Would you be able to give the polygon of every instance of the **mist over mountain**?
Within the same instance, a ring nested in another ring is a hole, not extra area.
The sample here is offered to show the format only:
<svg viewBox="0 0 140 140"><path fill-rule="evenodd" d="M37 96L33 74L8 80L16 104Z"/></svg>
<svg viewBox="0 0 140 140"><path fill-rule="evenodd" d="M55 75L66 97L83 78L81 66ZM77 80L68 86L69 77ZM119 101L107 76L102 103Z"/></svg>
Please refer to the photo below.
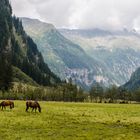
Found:
<svg viewBox="0 0 140 140"><path fill-rule="evenodd" d="M63 30L61 29L60 31L64 36L68 38L72 41L80 45L88 55L95 59L96 59L102 63L104 63L109 70L108 73L112 74L116 79L116 85L120 85L128 81L131 75L140 65L139 61L140 59L140 47L139 49L140 43L140 37L138 33L135 30L129 31L126 28L122 31L118 31L114 32L101 30L100 29L86 30Z"/></svg>
<svg viewBox="0 0 140 140"><path fill-rule="evenodd" d="M139 11L140 1L138 0L108 0L104 1L100 0L59 0L59 2L56 0L44 0L46 1L40 0L11 0L11 3L13 7L13 13L17 15L19 17L26 17L35 18L39 19L48 23L52 23L57 28L81 29L91 29L96 28L108 30L121 30L124 28L126 28L130 30L135 29L140 32L140 20Z"/></svg>

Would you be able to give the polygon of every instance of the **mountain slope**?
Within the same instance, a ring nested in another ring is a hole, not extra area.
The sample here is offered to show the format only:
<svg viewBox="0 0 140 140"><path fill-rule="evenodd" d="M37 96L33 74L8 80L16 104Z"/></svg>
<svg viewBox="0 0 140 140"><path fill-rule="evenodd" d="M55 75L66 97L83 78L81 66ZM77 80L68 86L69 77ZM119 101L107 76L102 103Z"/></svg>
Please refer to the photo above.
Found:
<svg viewBox="0 0 140 140"><path fill-rule="evenodd" d="M59 78L53 73L51 71L48 67L46 63L45 64L42 55L38 50L36 45L33 41L25 32L23 28L22 23L18 18L14 17L12 17L12 10L8 0L1 0L0 3L1 7L0 12L0 31L1 29L0 35L1 39L0 44L0 50L1 48L0 55L0 64L2 73L4 73L0 75L8 75L9 71L4 71L4 67L3 67L7 62L8 64L18 68L27 75L39 84L42 85L49 85L61 82ZM2 78L5 79L4 80L9 78L3 77L1 78L0 76L0 82ZM3 62L4 60L5 62L4 64Z"/></svg>
<svg viewBox="0 0 140 140"><path fill-rule="evenodd" d="M22 21L25 29L28 33L35 41L39 46L39 48L44 55L45 59L45 60L50 59L55 63L56 59L53 58L58 57L57 61L58 60L65 62L65 64L62 63L62 65L72 68L80 67L80 68L84 67L88 67L87 62L81 58L85 56L86 59L87 57L84 51L77 45L73 43L67 39L62 36L54 27L55 26L45 23L43 23L38 20L33 20L25 18L23 18ZM64 58L68 57L67 58L67 59Z"/></svg>
<svg viewBox="0 0 140 140"><path fill-rule="evenodd" d="M18 68L17 67L13 67L13 80L14 82L18 82L19 84L19 82L28 84L29 85L39 86L38 85L31 77L30 77L23 72Z"/></svg>

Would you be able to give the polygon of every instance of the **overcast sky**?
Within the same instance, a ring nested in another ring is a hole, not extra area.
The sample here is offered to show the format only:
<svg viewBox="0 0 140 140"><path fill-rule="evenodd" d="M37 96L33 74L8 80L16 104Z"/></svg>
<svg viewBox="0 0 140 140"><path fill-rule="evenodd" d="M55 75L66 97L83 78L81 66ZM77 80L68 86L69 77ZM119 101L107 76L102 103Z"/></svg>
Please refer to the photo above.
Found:
<svg viewBox="0 0 140 140"><path fill-rule="evenodd" d="M140 0L11 0L11 3L13 8L13 12L16 16L23 17L37 18L43 21L54 24L57 28L65 27L68 28L96 28L109 29L116 30L124 28L132 29L134 28L138 30L140 30Z"/></svg>

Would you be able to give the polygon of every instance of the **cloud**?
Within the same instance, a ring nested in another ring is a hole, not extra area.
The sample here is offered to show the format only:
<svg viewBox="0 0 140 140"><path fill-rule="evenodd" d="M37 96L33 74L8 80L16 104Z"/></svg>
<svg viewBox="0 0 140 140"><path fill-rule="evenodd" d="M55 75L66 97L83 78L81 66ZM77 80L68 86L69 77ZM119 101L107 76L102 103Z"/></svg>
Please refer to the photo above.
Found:
<svg viewBox="0 0 140 140"><path fill-rule="evenodd" d="M140 11L139 9L140 5L140 1L138 0L19 0L11 0L12 5L13 7L13 11L16 15L20 17L24 16L25 17L38 18L41 20L52 23L58 28L62 27L73 28L99 28L116 30L124 28L124 27L130 29L135 28L139 30L140 30Z"/></svg>
<svg viewBox="0 0 140 140"><path fill-rule="evenodd" d="M15 16L23 17L27 17L34 18L32 17L40 18L38 12L37 14L36 7L32 4L27 1L29 0L19 0L21 1L17 0L11 0L12 7L13 11L13 14L17 15Z"/></svg>

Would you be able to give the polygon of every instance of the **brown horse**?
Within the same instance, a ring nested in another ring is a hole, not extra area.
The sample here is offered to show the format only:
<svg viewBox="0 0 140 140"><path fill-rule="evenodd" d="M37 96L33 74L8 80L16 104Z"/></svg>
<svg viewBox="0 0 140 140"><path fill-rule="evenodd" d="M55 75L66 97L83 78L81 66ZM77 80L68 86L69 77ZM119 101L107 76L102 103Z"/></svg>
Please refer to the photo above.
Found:
<svg viewBox="0 0 140 140"><path fill-rule="evenodd" d="M9 101L3 101L0 103L0 107L2 107L2 111L4 107L6 110L6 106L10 106L10 109L14 108L14 103L15 102L11 101L7 100Z"/></svg>
<svg viewBox="0 0 140 140"><path fill-rule="evenodd" d="M27 101L26 104L26 111L28 111L29 107L32 108L32 112L35 108L35 113L38 107L38 110L41 114L41 108L38 102L36 101Z"/></svg>

